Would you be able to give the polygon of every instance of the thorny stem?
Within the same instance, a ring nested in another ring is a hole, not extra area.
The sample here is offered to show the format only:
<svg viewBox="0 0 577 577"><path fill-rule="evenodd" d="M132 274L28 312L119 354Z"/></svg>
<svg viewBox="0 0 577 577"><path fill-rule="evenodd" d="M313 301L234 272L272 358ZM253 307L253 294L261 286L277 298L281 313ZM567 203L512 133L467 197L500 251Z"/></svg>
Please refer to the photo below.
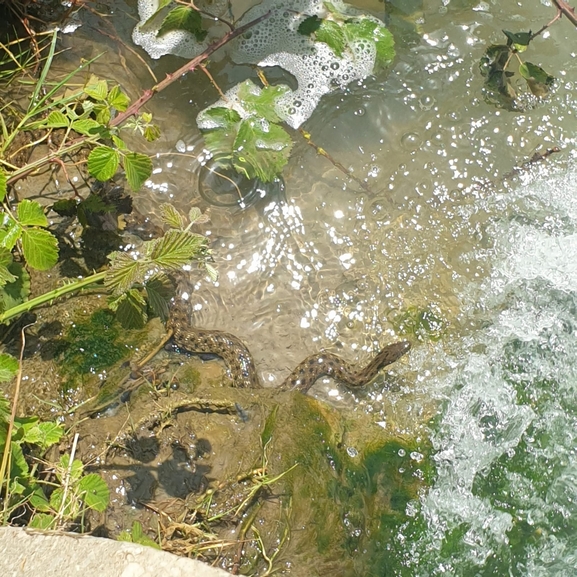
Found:
<svg viewBox="0 0 577 577"><path fill-rule="evenodd" d="M103 281L107 273L105 271L88 276L76 282L68 284L29 300L7 310L0 315L0 324L5 322L15 317L36 307L47 303L67 294L78 291L85 288Z"/></svg>
<svg viewBox="0 0 577 577"><path fill-rule="evenodd" d="M219 40L210 45L198 56L188 62L176 71L167 75L165 79L143 93L140 98L128 107L126 111L119 114L110 122L110 126L114 127L119 125L126 121L130 117L138 114L142 106L148 102L155 94L163 90L181 77L194 70L205 60L218 49L260 22L267 18L271 12L268 12L248 23L226 34Z"/></svg>

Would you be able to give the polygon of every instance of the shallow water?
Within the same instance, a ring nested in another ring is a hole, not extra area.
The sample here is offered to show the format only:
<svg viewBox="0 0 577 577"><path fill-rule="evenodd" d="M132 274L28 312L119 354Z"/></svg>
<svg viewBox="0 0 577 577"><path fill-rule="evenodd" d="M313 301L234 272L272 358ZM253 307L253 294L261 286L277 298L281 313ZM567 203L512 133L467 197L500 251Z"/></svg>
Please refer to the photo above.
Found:
<svg viewBox="0 0 577 577"><path fill-rule="evenodd" d="M521 32L547 22L555 15L551 6L527 1L514 3L425 1L419 42L398 42L398 56L393 69L348 90L325 97L306 127L315 142L369 184L371 192L362 191L303 142L298 142L285 175L285 194L267 197L246 211L210 206L211 221L204 231L211 236L219 282L197 276L193 296L196 325L237 333L252 350L263 383L275 387L308 352L325 347L351 359L367 359L378 346L399 337L399 318L408 311L428 309L444 322L440 338L417 340L408 363L393 370L399 383L440 404L438 420L431 428L438 475L428 494L410 505L407 523L400 527L391 553L398 563L395 575L572 575L576 569L577 465L574 447L576 434L577 306L576 223L575 195L577 172L574 162L576 55L571 50L576 33L565 19L531 45L529 58L557 76L558 81L551 99L524 113L498 110L483 100L478 62L488 44L503 41L502 28ZM181 81L151 104L164 135L149 151L158 153L155 173L138 199L141 212L154 212L159 203L169 200L185 210L192 202L206 208L196 186L203 167L202 140L194 126L197 112L218 97L201 73ZM365 394L355 397L326 382L318 384L315 393L373 413L378 423L385 384L382 378ZM217 58L211 72L223 90L250 71ZM558 155L509 177L510 170L553 145L563 149ZM160 76L181 62L171 58L150 64ZM377 10L383 6L372 1L366 7ZM415 418L410 433L422 424Z"/></svg>

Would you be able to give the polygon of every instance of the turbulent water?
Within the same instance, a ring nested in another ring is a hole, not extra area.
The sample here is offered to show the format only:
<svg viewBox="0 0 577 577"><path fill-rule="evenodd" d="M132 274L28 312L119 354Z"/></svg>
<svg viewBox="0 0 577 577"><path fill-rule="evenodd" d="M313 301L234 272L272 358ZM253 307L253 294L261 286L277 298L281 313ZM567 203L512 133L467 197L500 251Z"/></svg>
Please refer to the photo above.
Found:
<svg viewBox="0 0 577 577"><path fill-rule="evenodd" d="M366 359L379 345L400 335L403 316L415 310L431 312L442 328L433 340L422 334L399 377L416 392L412 422L399 418L406 434L425 431L432 436L437 476L430 490L408 508L407 522L400 526L393 551L403 575L487 575L560 576L577 574L577 207L577 168L574 159L577 72L574 29L564 18L530 46L528 58L558 77L552 96L524 112L503 111L484 101L478 63L488 44L505 42L501 30L535 30L556 15L548 1L480 2L429 0L418 15L418 34L411 32L397 42L398 56L392 70L351 89L325 97L306 127L315 141L371 186L364 192L303 142L298 143L285 175L285 189L243 212L212 206L208 228L221 281L215 284L200 276L195 288L196 324L237 333L253 352L263 381L274 387L313 349L327 347L353 359ZM160 201L170 200L184 209L193 203L206 207L198 193L205 159L194 119L199 110L219 97L206 79L196 76L194 85L184 80L152 105L162 126L171 126L157 146L156 170L139 202L140 210L154 212ZM363 398L355 398L326 381L316 391L375 414L375 421L383 425L378 403L390 397L380 382ZM224 90L246 73L218 57L211 72ZM533 155L557 145L562 152L513 175L507 174ZM419 398L438 402L439 417L431 424L419 421ZM383 4L369 1L355 4L379 14ZM159 73L175 67L172 61L154 65Z"/></svg>

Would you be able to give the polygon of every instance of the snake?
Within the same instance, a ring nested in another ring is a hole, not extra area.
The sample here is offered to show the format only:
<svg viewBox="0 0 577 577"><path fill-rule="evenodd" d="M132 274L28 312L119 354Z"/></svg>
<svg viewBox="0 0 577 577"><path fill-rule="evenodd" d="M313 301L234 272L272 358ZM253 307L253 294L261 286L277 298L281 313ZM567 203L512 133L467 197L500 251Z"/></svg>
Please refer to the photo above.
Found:
<svg viewBox="0 0 577 577"><path fill-rule="evenodd" d="M172 331L172 338L177 347L185 352L197 354L213 354L222 358L228 367L232 380L232 385L241 388L262 388L251 353L245 345L238 337L223 331L198 328L191 325L187 311L182 306L174 305L171 310L167 325L168 329ZM306 357L290 374L280 386L280 390L296 390L306 394L320 376L328 376L342 383L349 388L363 387L372 381L381 369L397 360L408 352L412 345L407 341L399 341L385 346L379 352L366 366L356 367L336 354L322 351Z"/></svg>

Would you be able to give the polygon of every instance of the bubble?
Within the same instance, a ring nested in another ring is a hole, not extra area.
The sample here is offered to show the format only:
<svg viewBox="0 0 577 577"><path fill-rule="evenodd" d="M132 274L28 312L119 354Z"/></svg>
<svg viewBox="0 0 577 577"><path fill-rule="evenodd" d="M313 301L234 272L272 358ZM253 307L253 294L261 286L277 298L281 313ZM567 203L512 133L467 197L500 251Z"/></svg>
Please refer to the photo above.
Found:
<svg viewBox="0 0 577 577"><path fill-rule="evenodd" d="M421 109L426 111L432 109L436 102L435 98L431 96L427 95L423 95L419 100L419 105Z"/></svg>
<svg viewBox="0 0 577 577"><path fill-rule="evenodd" d="M403 148L408 151L414 151L419 149L422 143L422 140L418 133L414 132L409 132L404 134L401 138L401 144Z"/></svg>

